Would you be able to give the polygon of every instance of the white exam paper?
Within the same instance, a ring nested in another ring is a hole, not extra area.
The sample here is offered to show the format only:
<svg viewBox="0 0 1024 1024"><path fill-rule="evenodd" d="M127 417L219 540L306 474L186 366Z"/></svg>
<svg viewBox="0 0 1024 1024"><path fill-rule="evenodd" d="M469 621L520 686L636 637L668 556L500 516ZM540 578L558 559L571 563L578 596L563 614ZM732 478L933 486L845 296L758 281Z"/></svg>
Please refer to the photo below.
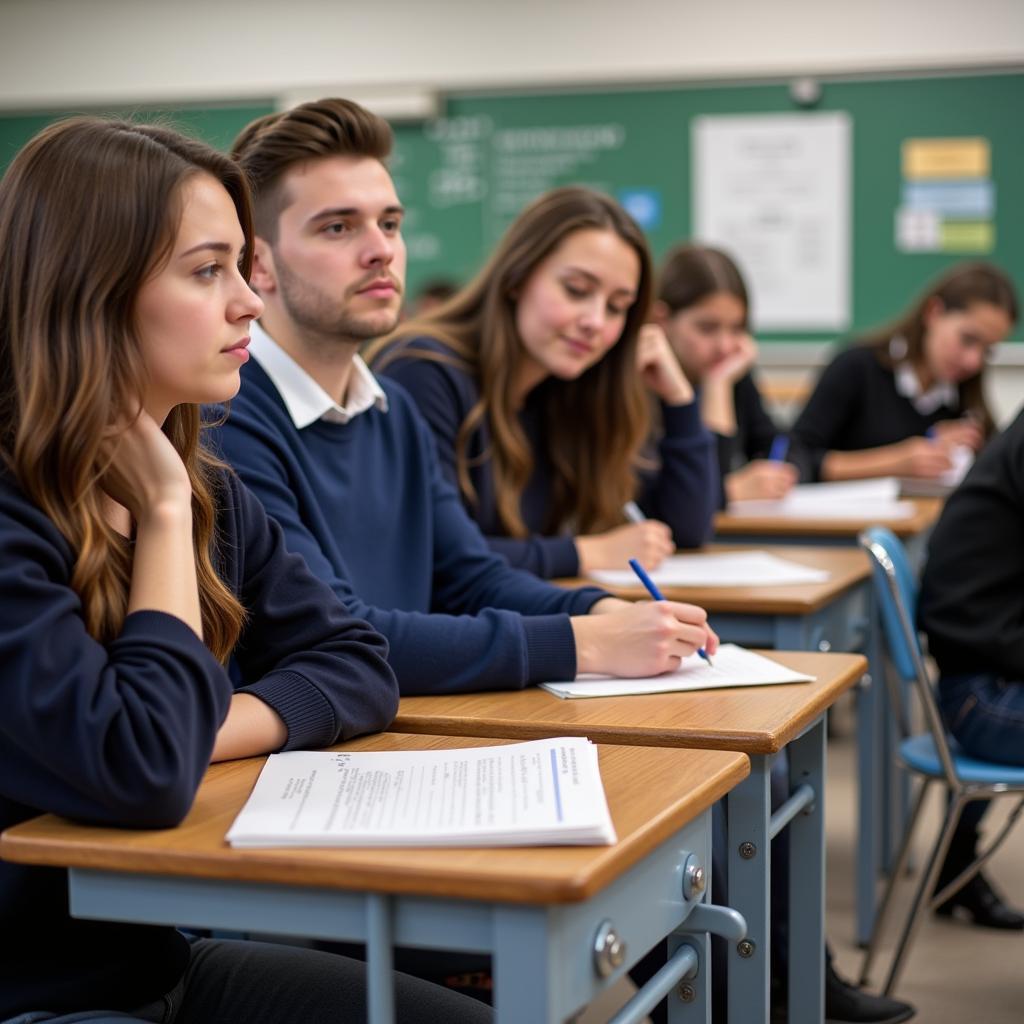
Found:
<svg viewBox="0 0 1024 1024"><path fill-rule="evenodd" d="M747 500L728 503L728 510L730 514L763 517L776 516L783 519L869 519L888 520L908 518L915 510L912 503L899 500L900 484L895 476L875 479L805 484L794 487L784 498L776 500Z"/></svg>
<svg viewBox="0 0 1024 1024"><path fill-rule="evenodd" d="M710 666L696 654L685 659L678 670L657 677L630 679L584 674L574 681L539 684L542 688L561 698L583 698L640 695L734 687L771 685L814 681L815 677L793 671L770 659L733 644L723 644L713 657L714 665Z"/></svg>
<svg viewBox="0 0 1024 1024"><path fill-rule="evenodd" d="M296 751L270 755L249 798L226 836L232 846L456 846L601 845L616 841L600 777L596 747L585 738L558 738L486 747L414 751L348 752Z"/></svg>
<svg viewBox="0 0 1024 1024"><path fill-rule="evenodd" d="M732 587L782 585L824 582L831 576L827 570L817 569L762 551L744 551L721 553L676 555L668 558L649 574L655 584L661 587L683 586L702 587ZM589 574L592 578L609 586L620 587L636 586L639 582L635 574L628 570L598 570Z"/></svg>

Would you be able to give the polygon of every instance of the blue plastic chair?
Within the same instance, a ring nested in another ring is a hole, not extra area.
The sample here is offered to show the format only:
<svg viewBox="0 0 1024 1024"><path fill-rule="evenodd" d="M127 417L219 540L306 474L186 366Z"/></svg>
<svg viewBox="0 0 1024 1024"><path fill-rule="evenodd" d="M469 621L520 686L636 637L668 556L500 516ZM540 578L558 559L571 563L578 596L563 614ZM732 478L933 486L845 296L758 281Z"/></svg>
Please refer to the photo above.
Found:
<svg viewBox="0 0 1024 1024"><path fill-rule="evenodd" d="M928 857L902 931L883 991L888 995L894 989L925 908L935 908L959 891L980 869L1007 836L1024 808L1024 768L969 758L946 733L916 630L917 582L901 542L886 528L874 527L862 533L858 540L870 557L884 634L895 675L891 696L901 738L897 756L904 768L922 780L876 920L861 973L861 985L866 984L898 880L905 872L912 841L926 795L934 782L943 783L947 794L945 819ZM997 836L973 862L938 893L932 894L951 839L965 806L975 800L988 800L1007 795L1018 797L1018 803ZM915 735L910 728L909 697L916 691L926 730Z"/></svg>

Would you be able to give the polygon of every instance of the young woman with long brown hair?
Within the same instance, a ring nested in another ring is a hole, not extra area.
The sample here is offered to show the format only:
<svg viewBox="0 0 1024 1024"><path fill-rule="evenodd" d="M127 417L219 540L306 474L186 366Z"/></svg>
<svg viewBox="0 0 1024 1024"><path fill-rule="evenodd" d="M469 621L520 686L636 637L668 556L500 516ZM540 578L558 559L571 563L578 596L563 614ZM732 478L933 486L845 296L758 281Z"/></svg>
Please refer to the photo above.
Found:
<svg viewBox="0 0 1024 1024"><path fill-rule="evenodd" d="M412 322L371 350L378 368L404 385L413 395L437 437L443 465L491 544L514 564L546 577L571 575L597 568L621 568L631 556L653 567L677 546L695 547L706 539L718 493L712 441L701 425L692 390L657 326L645 326L652 285L651 260L642 231L613 199L588 188L568 187L552 190L529 205L509 228L484 268L471 283L435 313ZM650 520L622 526L624 506L635 501ZM659 424L657 446L652 445L652 395Z"/></svg>
<svg viewBox="0 0 1024 1024"><path fill-rule="evenodd" d="M1004 272L989 263L958 263L930 285L901 318L840 352L826 368L793 428L794 458L799 458L805 476L812 479L837 480L894 475L934 479L952 468L952 449L963 446L977 452L995 430L983 389L985 363L993 347L1007 336L1018 317L1018 302L1013 284Z"/></svg>
<svg viewBox="0 0 1024 1024"><path fill-rule="evenodd" d="M688 379L698 388L703 422L716 438L723 502L752 498L773 499L782 497L797 482L797 469L786 461L768 459L779 430L764 407L753 372L758 349L749 332L749 302L747 288L738 267L724 251L705 246L688 244L676 247L667 254L660 270L653 316L663 330Z"/></svg>
<svg viewBox="0 0 1024 1024"><path fill-rule="evenodd" d="M208 761L325 744L388 725L398 701L382 638L348 612L284 544L257 501L201 445L199 403L227 401L237 390L251 322L263 305L247 285L252 237L249 195L242 173L228 158L164 128L79 117L46 128L18 154L0 185L0 597L0 829L46 811L101 824L135 828L172 827L187 813ZM190 1022L362 1020L365 1013L362 965L326 954L260 943L189 940L173 929L74 920L69 916L63 871L0 863L0 917L10 940L0 966L0 1018L6 1022L125 1019ZM397 988L404 1020L490 1019L480 1005L404 978ZM233 652L245 684L234 690L224 663Z"/></svg>

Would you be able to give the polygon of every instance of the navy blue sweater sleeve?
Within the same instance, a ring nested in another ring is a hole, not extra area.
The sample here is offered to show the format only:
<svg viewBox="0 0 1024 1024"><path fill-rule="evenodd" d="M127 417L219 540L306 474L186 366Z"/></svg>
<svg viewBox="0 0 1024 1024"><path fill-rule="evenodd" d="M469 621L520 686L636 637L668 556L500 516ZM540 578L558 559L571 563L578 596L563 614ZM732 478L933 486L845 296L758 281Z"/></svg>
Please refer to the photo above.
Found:
<svg viewBox="0 0 1024 1024"><path fill-rule="evenodd" d="M301 472L292 458L291 445L301 444L301 438L286 436L283 410L251 407L236 401L228 421L216 430L222 452L283 531L287 548L301 556L314 574L336 593L353 614L367 620L389 640L389 658L402 694L447 693L519 688L545 680L575 677L575 647L568 615L585 613L604 593L596 590L562 591L515 572L488 550L475 527L466 516L455 493L436 470L429 513L435 522L433 599L431 612L376 607L364 601L352 586L351 577L339 553L327 551L310 519L317 517L324 527L341 510L303 507L294 475ZM435 457L424 427L421 449L401 453L404 458Z"/></svg>
<svg viewBox="0 0 1024 1024"><path fill-rule="evenodd" d="M658 519L670 525L676 545L683 548L699 547L707 541L711 530L713 516L718 506L720 481L715 443L709 431L702 424L697 401L683 406L662 406L663 433L658 444L659 465L657 470L642 474L638 503L648 517Z"/></svg>
<svg viewBox="0 0 1024 1024"><path fill-rule="evenodd" d="M80 600L70 585L74 557L54 525L7 480L0 479L0 700L5 711L0 716L0 771L5 795L24 805L94 822L139 827L170 827L185 816L208 763L218 728L227 714L232 689L228 675L192 630L180 620L158 611L143 611L128 615L118 638L105 648L86 632Z"/></svg>
<svg viewBox="0 0 1024 1024"><path fill-rule="evenodd" d="M231 532L240 539L238 554L243 566L239 597L247 612L247 623L234 654L245 678L255 680L240 689L259 697L279 714L289 731L284 749L321 747L365 733L383 730L392 722L398 706L398 686L386 659L387 641L366 622L351 616L329 588L311 573L301 556L288 552L280 526L269 519L259 501L232 475L227 482L226 514L233 515L237 525Z"/></svg>

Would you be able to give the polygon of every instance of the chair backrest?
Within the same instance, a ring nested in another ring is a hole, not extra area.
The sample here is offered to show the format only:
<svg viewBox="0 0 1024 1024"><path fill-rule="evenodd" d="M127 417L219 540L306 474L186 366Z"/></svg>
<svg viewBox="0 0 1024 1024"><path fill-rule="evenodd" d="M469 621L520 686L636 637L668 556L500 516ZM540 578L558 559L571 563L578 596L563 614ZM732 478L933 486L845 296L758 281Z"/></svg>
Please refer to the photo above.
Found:
<svg viewBox="0 0 1024 1024"><path fill-rule="evenodd" d="M918 586L902 543L888 528L877 526L866 530L857 538L871 560L878 610L892 663L901 679L914 685L920 699L927 726L932 736L950 786L957 785L957 775L940 712L937 705L915 625L917 608ZM909 721L897 687L896 699L901 725Z"/></svg>

